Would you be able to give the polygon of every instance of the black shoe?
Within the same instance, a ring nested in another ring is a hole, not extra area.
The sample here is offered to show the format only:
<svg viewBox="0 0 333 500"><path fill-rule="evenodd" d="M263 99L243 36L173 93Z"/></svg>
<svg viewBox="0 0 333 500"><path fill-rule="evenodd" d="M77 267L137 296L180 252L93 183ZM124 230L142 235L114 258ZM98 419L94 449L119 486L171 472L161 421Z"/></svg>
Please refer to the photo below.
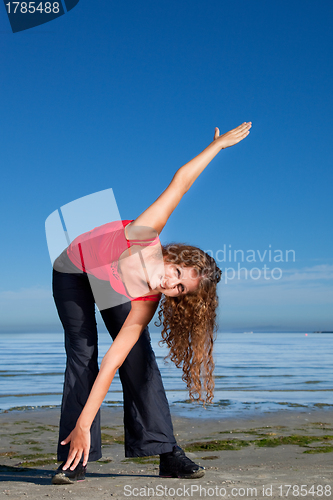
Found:
<svg viewBox="0 0 333 500"><path fill-rule="evenodd" d="M86 467L79 463L74 470L66 469L68 470L62 470L62 468L66 462L63 462L58 468L56 472L52 478L52 484L58 485L71 484L77 481L82 481L85 479Z"/></svg>
<svg viewBox="0 0 333 500"><path fill-rule="evenodd" d="M160 462L159 477L173 477L186 479L190 479L199 478L204 476L204 472L203 468L196 464L186 456L183 450L178 446L174 446L172 452L160 455Z"/></svg>

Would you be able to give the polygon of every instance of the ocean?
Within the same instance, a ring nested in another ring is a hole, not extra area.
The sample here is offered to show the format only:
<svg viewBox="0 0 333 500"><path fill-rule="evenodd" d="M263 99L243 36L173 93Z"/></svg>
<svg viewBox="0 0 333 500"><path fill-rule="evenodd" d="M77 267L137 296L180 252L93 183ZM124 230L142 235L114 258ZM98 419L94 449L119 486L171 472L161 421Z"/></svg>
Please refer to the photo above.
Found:
<svg viewBox="0 0 333 500"><path fill-rule="evenodd" d="M289 410L332 409L333 373L332 369L333 349L333 334L277 333L252 333L218 333L215 345L215 395L213 403L205 407L189 401L185 385L181 378L182 372L170 362L165 363L164 358L167 354L167 347L159 347L160 333L151 333L152 343L161 372L172 413L180 416L214 418L245 417L254 413L271 412L283 409ZM38 407L60 406L61 400L65 357L62 333L13 333L7 334L1 333L0 338L0 411L31 409ZM109 406L122 407L122 392L120 380L117 374L103 404ZM101 358L110 346L110 336L106 333L99 333L99 358Z"/></svg>

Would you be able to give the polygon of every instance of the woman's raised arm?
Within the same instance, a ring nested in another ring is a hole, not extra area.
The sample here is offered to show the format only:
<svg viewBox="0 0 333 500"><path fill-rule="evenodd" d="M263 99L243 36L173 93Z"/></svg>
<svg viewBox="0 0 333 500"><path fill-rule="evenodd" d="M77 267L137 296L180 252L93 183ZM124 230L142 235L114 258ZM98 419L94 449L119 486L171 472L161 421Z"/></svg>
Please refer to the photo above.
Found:
<svg viewBox="0 0 333 500"><path fill-rule="evenodd" d="M252 126L252 122L245 122L236 128L220 136L219 129L216 128L213 142L210 144L197 156L177 170L170 184L154 203L147 208L128 228L128 235L135 226L148 227L153 228L160 234L170 216L179 203L184 194L187 192L197 178L212 160L221 150L234 145L241 141L249 134L249 130Z"/></svg>

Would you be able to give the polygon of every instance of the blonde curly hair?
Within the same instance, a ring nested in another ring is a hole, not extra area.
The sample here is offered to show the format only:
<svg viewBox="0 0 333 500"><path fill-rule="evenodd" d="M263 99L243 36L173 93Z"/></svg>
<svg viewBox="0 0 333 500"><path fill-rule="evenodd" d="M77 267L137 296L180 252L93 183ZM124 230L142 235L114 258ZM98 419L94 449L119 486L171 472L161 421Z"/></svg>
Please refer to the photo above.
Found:
<svg viewBox="0 0 333 500"><path fill-rule="evenodd" d="M158 316L159 320L155 326L163 326L162 333L162 343L166 343L170 350L166 358L170 358L178 368L182 367L183 373L182 378L186 383L191 401L211 402L213 398L214 386L213 372L214 368L213 353L213 344L217 328L216 319L216 309L218 305L218 299L216 291L217 284L221 277L221 272L214 259L199 248L183 244L170 244L161 248L165 262L171 263L185 267L191 267L195 269L200 277L200 283L197 291L175 297L164 296L161 301ZM206 397L202 397L204 391Z"/></svg>

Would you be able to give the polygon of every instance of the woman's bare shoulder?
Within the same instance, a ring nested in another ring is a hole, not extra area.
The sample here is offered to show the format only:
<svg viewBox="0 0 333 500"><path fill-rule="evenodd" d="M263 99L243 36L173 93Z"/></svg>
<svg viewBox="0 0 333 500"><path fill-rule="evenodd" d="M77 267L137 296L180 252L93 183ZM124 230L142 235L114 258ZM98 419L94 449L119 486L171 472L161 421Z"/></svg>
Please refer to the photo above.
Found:
<svg viewBox="0 0 333 500"><path fill-rule="evenodd" d="M125 227L125 235L126 239L138 242L138 243L143 242L152 241L158 237L158 233L155 229L151 227L138 225L135 221L133 221Z"/></svg>

